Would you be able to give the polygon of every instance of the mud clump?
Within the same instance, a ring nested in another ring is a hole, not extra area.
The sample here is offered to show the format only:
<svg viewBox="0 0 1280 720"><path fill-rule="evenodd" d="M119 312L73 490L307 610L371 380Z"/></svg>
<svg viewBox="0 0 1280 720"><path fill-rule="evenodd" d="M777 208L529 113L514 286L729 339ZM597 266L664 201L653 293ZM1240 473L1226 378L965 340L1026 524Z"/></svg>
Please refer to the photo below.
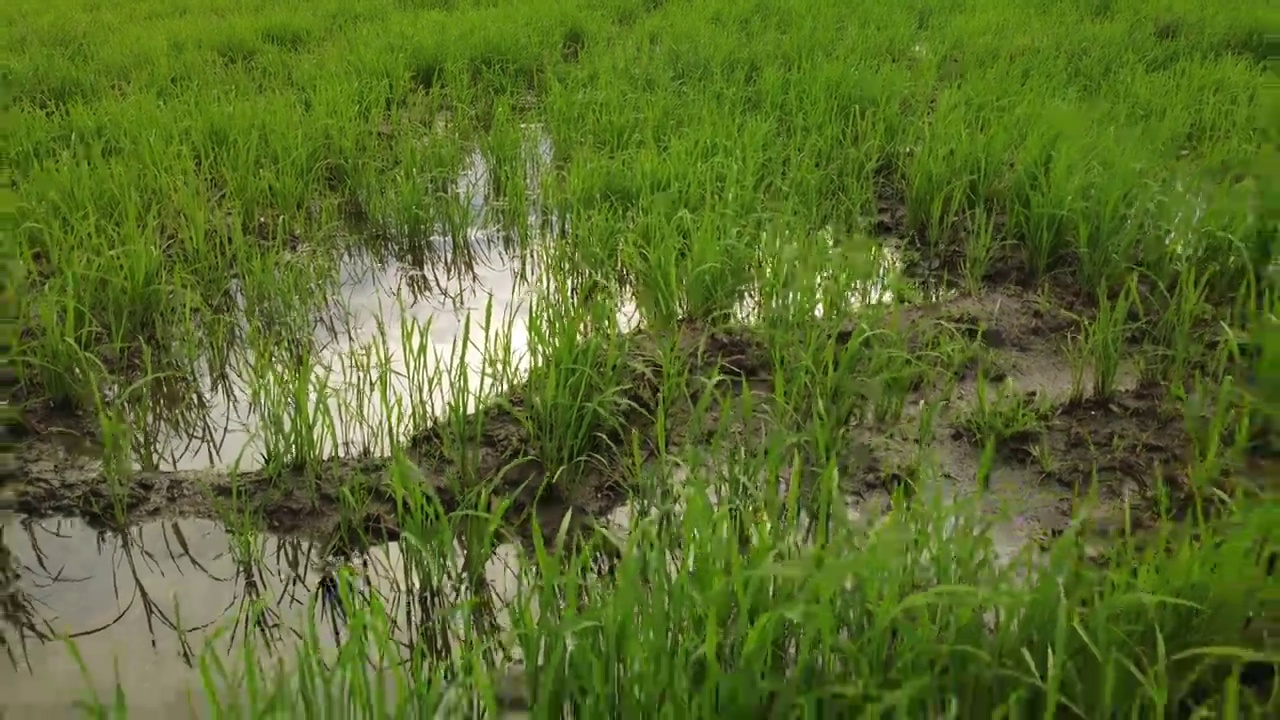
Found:
<svg viewBox="0 0 1280 720"><path fill-rule="evenodd" d="M467 488L481 487L515 499L509 520L521 522L535 506L539 515L561 516L570 509L600 518L627 500L626 459L620 455L633 447L643 447L649 460L658 448L655 415L663 387L664 357L679 362L682 377L707 378L717 375L743 382L768 376L769 349L750 327L717 328L687 320L669 338L641 329L624 335L622 391L616 404L617 414L604 414L584 456L590 458L571 468L549 468L538 455L531 427L537 420L531 413L525 388L517 387L471 418L478 431L460 443L452 427L440 423L412 435L407 446L431 473ZM700 391L691 386L691 396L669 404L668 440L684 434Z"/></svg>
<svg viewBox="0 0 1280 720"><path fill-rule="evenodd" d="M1103 489L1116 488L1135 483L1148 490L1153 477L1163 476L1187 463L1186 450L1191 443L1179 419L1163 406L1162 399L1153 388L1141 388L1106 398L1093 398L1066 403L1048 422L1044 438L1053 468L1046 475L1059 483L1075 488L1085 487L1095 479Z"/></svg>
<svg viewBox="0 0 1280 720"><path fill-rule="evenodd" d="M364 513L372 516L395 507L381 479L391 465L387 459L334 459L306 469L266 470L233 472L219 469L174 472L134 471L123 480L114 480L98 463L71 454L56 446L36 444L26 447L20 457L21 481L11 503L15 510L29 517L77 516L99 527L112 528L156 517L196 517L224 521L228 515L244 515L269 530L280 534L315 533L335 524L346 497L364 497ZM432 486L431 490L449 500L447 489Z"/></svg>
<svg viewBox="0 0 1280 720"><path fill-rule="evenodd" d="M1062 338L1078 326L1077 320L1060 308L1030 295L1012 292L997 292L981 296L959 298L946 304L937 317L962 330L963 334L976 340L986 347L995 350L1036 351L1044 349L1051 341Z"/></svg>
<svg viewBox="0 0 1280 720"><path fill-rule="evenodd" d="M976 348L971 360L961 371L942 425L965 447L951 450L966 456L952 464L967 467L986 441L964 423L977 405L979 382L987 382L988 413L1001 414L990 407L996 397L1014 409L994 421L998 433L994 470L1018 473L1030 482L1060 488L1073 504L1094 489L1109 513L1125 505L1153 519L1158 495L1167 490L1175 513L1190 505L1195 493L1187 476L1196 462L1194 441L1181 409L1161 386L1122 381L1108 397L1075 398L1078 382L1064 343L1080 326L1080 317L1043 297L1010 287L1000 287L975 297L964 297L903 308L899 321L918 346L931 329L945 328L962 336ZM1226 488L1233 480L1230 468L1213 480Z"/></svg>

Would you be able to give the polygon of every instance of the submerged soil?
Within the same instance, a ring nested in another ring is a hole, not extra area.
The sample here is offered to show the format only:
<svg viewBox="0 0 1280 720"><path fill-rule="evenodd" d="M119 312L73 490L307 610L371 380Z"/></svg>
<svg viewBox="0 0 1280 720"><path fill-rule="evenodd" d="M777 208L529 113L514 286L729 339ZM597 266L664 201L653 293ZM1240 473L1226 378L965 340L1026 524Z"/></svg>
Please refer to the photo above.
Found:
<svg viewBox="0 0 1280 720"><path fill-rule="evenodd" d="M911 408L935 398L946 399L931 437L920 438L916 413L909 410L897 426L857 419L849 425L849 458L842 465L842 484L854 504L890 493L923 461L931 462L947 485L963 495L977 489L985 448L965 423L983 381L987 396L1012 389L1037 403L1044 422L1000 442L988 473L993 501L1011 504L1026 538L1055 535L1068 525L1077 499L1094 488L1105 507L1127 506L1140 518L1152 514L1152 478L1163 477L1177 485L1190 444L1180 410L1166 406L1159 387L1138 386L1124 378L1111 398L1072 399L1072 370L1063 346L1077 326L1076 317L1042 297L1008 286L977 295L895 307L876 320L907 339L922 364L936 363L926 340L942 331L968 340L974 352L957 376L929 381L912 392ZM113 482L100 465L51 442L28 442L19 453L18 482L9 503L28 517L77 516L111 527L145 518L178 516L224 519L229 512L251 518L272 532L319 537L343 547L396 538L395 493L388 480L391 458L335 459L307 468L232 473L222 470L175 472L133 471L125 481ZM533 516L554 527L569 509L576 518L603 518L626 501L629 478L620 457L610 458L611 448L641 447L652 456L658 444L653 417L662 370L655 347L669 340L640 329L625 336L629 415L616 431L601 432L600 462L579 469L573 481L543 485L547 471L537 459L522 414L525 402L518 388L471 418L480 424L464 470L445 451L448 427L429 427L410 436L406 456L418 469L418 480L447 510L457 506L467 492L483 485L512 500L509 518L513 527L526 529ZM678 329L678 349L693 378L723 377L735 382L696 428L693 413L676 406L665 422L667 448L696 445L709 428L731 425L741 437L754 436L776 420L767 411L774 350L763 333L749 326L710 327L688 322ZM744 387L755 389L766 411L753 418L742 418L732 397ZM852 333L842 329L834 339L847 342ZM355 508L343 496L361 499Z"/></svg>

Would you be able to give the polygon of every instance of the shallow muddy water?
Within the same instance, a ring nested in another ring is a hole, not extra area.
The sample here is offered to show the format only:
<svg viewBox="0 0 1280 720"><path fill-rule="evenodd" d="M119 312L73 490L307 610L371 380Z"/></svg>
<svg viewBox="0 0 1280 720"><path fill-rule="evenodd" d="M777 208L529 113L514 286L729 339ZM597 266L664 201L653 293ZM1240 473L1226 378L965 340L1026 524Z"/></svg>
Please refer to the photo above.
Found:
<svg viewBox="0 0 1280 720"><path fill-rule="evenodd" d="M254 634L254 649L269 662L284 661L286 668L303 635L313 626L322 652L335 650L344 632L341 609L332 592L333 565L314 545L296 538L257 536L250 547L215 522L190 519L143 523L124 534L99 532L74 519L28 521L9 515L0 529L18 567L17 592L27 609L21 617L5 617L2 631L16 663L0 668L0 708L14 716L76 717L75 701L96 698L109 705L118 682L133 717L182 717L207 715L200 668L206 653L217 654L231 669L239 666L246 631ZM405 642L432 636L457 640L458 627L423 627L421 618L449 616L438 608L420 608L412 603L420 588L407 588L400 548L395 542L374 548L345 564L359 579L360 593L375 593L385 607L396 638ZM503 625L502 608L515 591L515 549L501 545L485 569L498 624ZM441 607L460 601L449 588L440 588ZM260 623L247 622L256 603L266 608ZM62 638L71 638L88 672L88 677Z"/></svg>
<svg viewBox="0 0 1280 720"><path fill-rule="evenodd" d="M11 516L1 529L20 568L17 590L30 602L26 628L4 628L18 665L0 672L0 693L8 710L19 716L35 713L74 716L70 703L92 692L108 702L115 685L114 673L128 694L130 704L143 714L185 716L189 714L188 696L199 697L200 687L191 651L210 637L209 628L234 622L243 586L225 532L210 522L151 523L129 533L127 539L99 534L78 520L48 520L26 524ZM296 567L273 578L282 588L301 579L307 560L294 556ZM55 636L64 634L73 638L90 675L88 684L77 660ZM286 595L285 613L296 614L299 606ZM180 638L178 627L187 632L186 643Z"/></svg>
<svg viewBox="0 0 1280 720"><path fill-rule="evenodd" d="M386 453L388 437L378 435L386 423L386 406L408 408L423 399L437 412L451 402L448 380L458 360L466 364L471 388L481 383L486 309L492 308L493 325L487 342L492 344L500 333L509 337L514 364L518 366L527 341L529 287L517 279L513 261L497 252L488 265L475 267L475 276L448 299L415 297L403 280L412 270L390 262L377 265L366 258L356 259L344 268L343 297L337 299L345 310L341 331L321 340L323 347L312 374L312 402L328 404L336 427L333 450L341 454ZM233 397L213 393L209 416L212 438L194 438L173 433L163 441L161 455L169 460L157 469L186 470L237 465L246 471L259 465L263 442L260 413L256 412L252 388L240 381ZM384 402L371 385L372 367L388 375L388 396ZM437 372L444 381L431 389L408 378ZM467 346L459 348L468 319L471 324ZM416 360L425 360L426 367L409 367Z"/></svg>
<svg viewBox="0 0 1280 720"><path fill-rule="evenodd" d="M73 700L95 695L108 704L118 682L133 715L140 717L205 716L201 653L215 653L232 668L238 666L246 632L253 633L255 647L271 650L261 659L286 662L299 645L299 637L314 627L322 651L333 651L342 637L342 624L326 589L336 565L319 546L303 539L256 534L251 539L233 534L217 522L192 519L153 521L134 526L126 533L100 532L75 519L28 520L9 514L0 528L18 571L16 588L28 612L5 619L4 632L18 665L0 669L0 705L17 716L38 713L74 717ZM390 541L342 563L385 605L396 638L406 643L429 636L456 637L457 627L426 627L423 618L448 616L442 609L464 600L457 583L446 580L426 589L407 579L400 544ZM1062 494L1039 488L1022 473L1005 469L993 474L990 490L978 499L991 523L992 551L1006 562L1033 539L1041 527L1056 524L1066 510ZM496 628L506 626L504 608L517 590L518 552L513 546L500 546L485 567ZM971 470L939 450L939 458L956 478L943 477L935 488L952 502L973 499L973 485L962 476ZM874 495L849 508L852 522L872 522L886 510L887 496ZM616 533L624 536L635 517L625 504L606 520ZM268 608L264 627L246 625L251 600ZM425 612L413 604L422 590L438 598L438 605ZM60 637L71 636L89 672L88 677ZM677 469L670 482L682 486L685 470ZM460 550L452 567L461 567ZM777 479L785 493L786 478Z"/></svg>
<svg viewBox="0 0 1280 720"><path fill-rule="evenodd" d="M486 362L492 363L498 339L502 338L513 372L523 370L528 339L527 322L536 276L526 259L510 255L487 211L492 205L490 169L482 153L474 152L455 183L455 194L466 208L468 259L454 257L443 234L426 239L432 252L421 255L353 250L340 264L339 296L331 299L332 313L315 324L316 354L308 381L311 404L329 408L335 428L325 437L328 453L385 455L389 449L388 424L420 423L447 410L458 364L465 365L469 389L481 388ZM196 433L189 424L179 428L158 423L156 470L186 470L234 466L247 471L260 467L264 445L262 407L279 405L292 390L261 382L265 375L286 386L293 378L276 357L254 359L261 367L235 367L230 392L207 392L203 427ZM537 126L530 126L526 147L529 188L534 188L552 150L549 138ZM530 190L530 227L538 227L540 211L534 191ZM620 309L620 321L633 322L634 309ZM373 375L385 381L385 387L374 387ZM388 407L405 415L387 418Z"/></svg>

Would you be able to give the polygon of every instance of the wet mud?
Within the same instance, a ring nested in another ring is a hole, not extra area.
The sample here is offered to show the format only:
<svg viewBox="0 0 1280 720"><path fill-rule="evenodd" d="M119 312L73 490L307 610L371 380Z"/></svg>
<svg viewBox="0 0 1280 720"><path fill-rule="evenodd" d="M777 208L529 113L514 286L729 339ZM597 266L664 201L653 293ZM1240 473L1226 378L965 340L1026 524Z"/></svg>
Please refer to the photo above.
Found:
<svg viewBox="0 0 1280 720"><path fill-rule="evenodd" d="M25 517L80 517L100 527L122 528L142 520L171 517L226 518L230 515L252 518L269 532L332 539L337 543L380 542L397 535L394 513L396 489L388 481L394 458L335 458L304 468L263 469L239 472L220 469L181 471L133 470L116 480L100 463L55 442L31 442L18 455L18 481L10 488L8 506ZM582 468L572 482L546 483L548 470L536 456L526 417L527 403L519 388L468 417L466 425L480 428L467 440L461 457L450 426L442 423L411 434L404 442L405 462L415 469L419 488L436 498L445 512L455 509L478 488L512 500L509 519L527 529L527 521L536 516L543 526L554 526L571 509L581 517L604 517L626 500L626 478L618 473L623 461L616 453L627 450L635 438L647 452L655 449L653 431L661 374L656 337L642 330L623 335L627 416L612 428L601 428L590 454L601 459ZM743 382L767 379L768 349L747 329L712 329L691 322L679 331L678 352L693 377L718 375ZM689 413L676 409L669 434L680 437L687 432ZM359 507L350 507L351 496L360 498Z"/></svg>
<svg viewBox="0 0 1280 720"><path fill-rule="evenodd" d="M1177 411L1166 406L1158 388L1124 385L1109 399L1071 399L1072 375L1063 348L1076 320L1041 297L1006 287L980 296L903 307L882 317L892 330L916 339L944 330L971 338L978 352L954 384L936 383L918 390L913 405L945 399L936 437L925 440L944 477L969 485L982 450L961 428L961 417L973 406L977 382L1006 383L1043 402L1046 418L1038 431L1002 442L994 470L1022 477L1069 500L1097 482L1103 500L1133 502L1148 494L1152 475L1179 472L1190 444ZM77 516L107 526L154 517L225 517L228 510L256 518L271 532L327 535L338 524L334 518L356 516L371 538L395 537L394 491L386 481L392 458L334 459L306 468L231 473L218 469L177 472L132 471L125 480L113 482L101 466L54 443L31 442L19 454L19 482L10 492L10 507L28 517ZM526 418L526 400L518 387L470 417L469 424L480 429L468 440L465 459L450 452L452 428L442 424L411 433L406 440L406 458L418 468L419 482L448 510L471 491L482 487L513 499L511 520L553 520L573 508L580 516L603 517L627 500L627 481L619 452L658 447L654 420L662 374L660 344L671 340L643 330L623 334L627 416L613 427L601 428L590 454L601 459L583 468L573 483L546 483L548 470L537 457ZM708 379L715 376L767 389L776 349L751 326L710 327L691 322L680 328L676 346L690 377ZM849 432L859 456L844 484L852 495L893 487L903 465L921 454L910 411L897 428L865 422ZM677 405L668 412L665 443L691 442L690 415ZM343 498L353 494L363 499L359 509L344 506ZM731 395L711 405L733 413ZM702 418L710 426L724 426L724 417ZM1047 523L1058 526L1069 513L1059 512ZM852 333L836 331L837 343ZM740 427L749 419L729 418Z"/></svg>

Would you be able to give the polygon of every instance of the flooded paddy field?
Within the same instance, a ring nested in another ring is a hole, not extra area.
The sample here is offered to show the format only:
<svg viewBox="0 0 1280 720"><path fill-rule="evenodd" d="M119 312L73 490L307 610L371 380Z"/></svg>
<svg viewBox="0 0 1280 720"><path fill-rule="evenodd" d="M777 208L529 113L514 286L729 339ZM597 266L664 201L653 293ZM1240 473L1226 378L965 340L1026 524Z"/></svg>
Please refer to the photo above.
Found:
<svg viewBox="0 0 1280 720"><path fill-rule="evenodd" d="M5 468L0 494L0 716L103 717L1029 716L1266 717L1280 710L1277 562L1280 386L1277 165L1271 34L1280 16L1256 3L907 2L866 9L835 2L526 2L180 3L17 2L3 10L14 104L12 159L16 246Z"/></svg>

